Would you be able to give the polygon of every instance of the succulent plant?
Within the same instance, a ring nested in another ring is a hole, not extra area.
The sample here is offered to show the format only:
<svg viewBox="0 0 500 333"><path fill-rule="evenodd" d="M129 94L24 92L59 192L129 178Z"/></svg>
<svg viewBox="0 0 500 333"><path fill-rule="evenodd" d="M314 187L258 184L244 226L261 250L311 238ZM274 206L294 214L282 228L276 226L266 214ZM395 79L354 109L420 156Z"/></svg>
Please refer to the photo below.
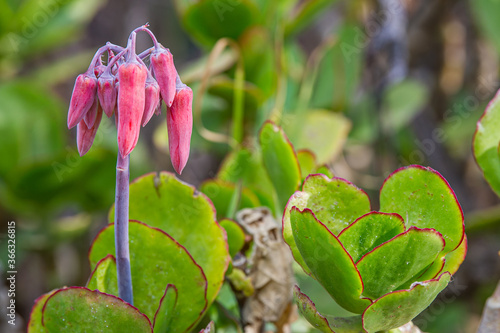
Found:
<svg viewBox="0 0 500 333"><path fill-rule="evenodd" d="M340 306L356 315L348 318L326 318L316 310L314 303L297 287L294 291L295 299L303 316L314 326L324 332L379 332L397 328L409 322L427 307L446 286L465 257L467 247L462 210L453 191L445 179L435 170L418 166L410 166L397 170L386 179L380 191L380 212L371 211L370 202L366 193L351 183L341 178L329 178L319 174L309 175L304 182L302 190L294 193L288 202L283 217L283 236L290 248L296 261L308 275L316 279Z"/></svg>

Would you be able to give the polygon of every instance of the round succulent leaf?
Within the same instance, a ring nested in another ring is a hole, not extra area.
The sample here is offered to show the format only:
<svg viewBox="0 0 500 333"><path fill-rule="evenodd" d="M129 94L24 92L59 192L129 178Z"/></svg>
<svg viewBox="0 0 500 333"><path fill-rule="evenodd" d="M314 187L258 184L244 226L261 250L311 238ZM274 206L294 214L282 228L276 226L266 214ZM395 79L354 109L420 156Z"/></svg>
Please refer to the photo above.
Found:
<svg viewBox="0 0 500 333"><path fill-rule="evenodd" d="M95 268L92 273L87 283L87 288L91 290L98 290L101 292L117 296L118 294L118 284L117 273L116 260L113 255L108 255L97 263Z"/></svg>
<svg viewBox="0 0 500 333"><path fill-rule="evenodd" d="M245 234L242 228L239 224L234 221L230 219L224 219L219 221L220 225L225 229L227 236L230 255L232 259L243 247L245 242Z"/></svg>
<svg viewBox="0 0 500 333"><path fill-rule="evenodd" d="M114 332L118 333L125 332L152 332L151 323L149 319L136 308L117 297L96 291L92 291L83 287L71 287L58 290L48 298L42 312L42 321L44 326L48 332Z"/></svg>
<svg viewBox="0 0 500 333"><path fill-rule="evenodd" d="M364 284L364 290L363 295L370 298L375 299L395 290L431 264L442 250L444 246L444 242L442 236L436 231L432 229L420 229L413 227L403 233L380 245L364 256L355 264L360 273Z"/></svg>
<svg viewBox="0 0 500 333"><path fill-rule="evenodd" d="M351 258L335 235L332 234L325 225L318 221L310 209L306 209L301 212L297 207L293 207L290 213L290 219L294 237L298 249L307 266L315 277L337 303L348 311L355 313L362 313L365 308L371 303L371 299L361 298L363 291L363 284L360 274Z"/></svg>
<svg viewBox="0 0 500 333"><path fill-rule="evenodd" d="M178 293L176 288L173 284L168 284L162 297L158 308L155 314L153 324L153 333L159 333L172 332L171 327L171 323L173 322L174 316L175 307L177 303Z"/></svg>
<svg viewBox="0 0 500 333"><path fill-rule="evenodd" d="M130 184L129 209L129 218L143 222L150 226L163 230L186 248L203 270L208 281L207 298L209 304L213 301L224 280L224 275L230 261L225 231L217 222L214 207L210 200L203 194L195 190L195 188L177 179L174 174L167 172L161 172L160 174L150 173L138 178ZM114 206L109 213L109 221L114 222Z"/></svg>
<svg viewBox="0 0 500 333"><path fill-rule="evenodd" d="M27 333L48 333L46 329L42 324L42 311L46 301L51 295L55 293L59 289L55 289L42 295L35 300L31 311L29 320L27 326Z"/></svg>
<svg viewBox="0 0 500 333"><path fill-rule="evenodd" d="M409 290L403 290L392 292L378 299L365 310L363 314L363 327L368 332L378 332L393 329L401 326L407 323L428 307L440 292L448 285L451 275L448 273L443 273L438 279L415 283Z"/></svg>
<svg viewBox="0 0 500 333"><path fill-rule="evenodd" d="M134 293L134 303L136 307L150 318L154 318L167 284L174 284L178 291L178 305L175 309L175 321L172 328L172 332L185 332L200 319L207 306L206 294L207 282L202 269L195 261L187 250L170 236L161 230L136 221L129 221L129 238L132 282ZM93 270L100 259L115 253L114 224L106 226L96 237L89 252L89 260Z"/></svg>
<svg viewBox="0 0 500 333"><path fill-rule="evenodd" d="M227 215L231 200L237 188L235 184L216 179L211 179L202 183L199 190L206 195L212 202L215 207L217 214L217 218L221 219L228 216ZM258 207L261 205L257 196L250 190L248 188L242 187L239 197L239 203L236 210L240 210L246 208L251 208Z"/></svg>
<svg viewBox="0 0 500 333"><path fill-rule="evenodd" d="M259 136L259 141L262 153L263 164L276 191L278 197L278 201L280 205L279 212L285 206L290 197L298 188L301 182L301 176L299 164L296 154L292 145L283 131L280 127L267 120L262 127Z"/></svg>
<svg viewBox="0 0 500 333"><path fill-rule="evenodd" d="M391 214L376 212L372 212L362 216L346 228L339 234L338 238L352 258L355 263L364 255L372 250L376 247L405 231L405 226L402 217L397 214Z"/></svg>
<svg viewBox="0 0 500 333"><path fill-rule="evenodd" d="M498 130L500 127L500 90L488 105L483 115L478 122L474 136L473 143L473 152L477 163L483 172L485 179L498 196L500 196L500 157L498 153L498 149L500 141L500 131Z"/></svg>
<svg viewBox="0 0 500 333"><path fill-rule="evenodd" d="M327 226L333 234L337 235L352 223L359 217L370 212L370 202L366 193L351 183L341 178L334 178L330 179L323 175L318 174L308 176L303 185L302 191L309 195L305 207L298 207L302 209L307 207L312 210L320 221Z"/></svg>
<svg viewBox="0 0 500 333"><path fill-rule="evenodd" d="M391 213L397 213L403 217L407 228L413 226L420 228L432 228L440 232L446 243L443 253L445 254L457 248L464 236L464 223L463 212L453 191L445 179L436 170L415 165L397 170L385 180L380 192L380 211Z"/></svg>
<svg viewBox="0 0 500 333"><path fill-rule="evenodd" d="M315 305L307 295L301 292L299 287L296 284L293 289L293 296L299 312L314 328L319 330L325 333L334 333L329 326L328 320L322 315L318 312Z"/></svg>
<svg viewBox="0 0 500 333"><path fill-rule="evenodd" d="M315 154L311 151L306 149L302 149L302 150L297 151L297 158L299 163L301 174L301 178L304 179L315 170L317 166L316 162L316 158Z"/></svg>

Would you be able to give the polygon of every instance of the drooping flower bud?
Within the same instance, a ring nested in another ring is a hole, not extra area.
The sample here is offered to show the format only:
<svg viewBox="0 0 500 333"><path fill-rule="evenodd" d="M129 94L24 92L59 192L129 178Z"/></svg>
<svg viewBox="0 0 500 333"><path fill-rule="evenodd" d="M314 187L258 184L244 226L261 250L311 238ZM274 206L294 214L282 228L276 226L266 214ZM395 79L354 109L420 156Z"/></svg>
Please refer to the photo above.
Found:
<svg viewBox="0 0 500 333"><path fill-rule="evenodd" d="M155 49L152 53L150 59L154 74L160 88L162 98L169 108L172 104L175 96L176 90L176 82L177 72L173 61L173 57L169 50L164 48L161 46Z"/></svg>
<svg viewBox="0 0 500 333"><path fill-rule="evenodd" d="M96 134L102 118L102 110L99 106L94 123L92 127L88 128L84 120L82 120L78 123L77 130L77 143L78 151L81 156L85 155L91 147L93 143Z"/></svg>
<svg viewBox="0 0 500 333"><path fill-rule="evenodd" d="M145 107L143 116L142 121L143 128L149 121L155 112L160 102L160 89L158 84L156 80L152 76L148 74L148 77L146 81L145 88Z"/></svg>
<svg viewBox="0 0 500 333"><path fill-rule="evenodd" d="M116 107L117 91L115 88L115 78L111 74L108 69L98 78L98 89L97 87L99 101L102 108L107 117L111 117L113 114L115 107Z"/></svg>
<svg viewBox="0 0 500 333"><path fill-rule="evenodd" d="M118 72L119 85L118 94L118 145L120 153L123 158L127 156L133 149L137 143L145 105L145 85L147 74L147 68L142 64L133 59L120 66Z"/></svg>
<svg viewBox="0 0 500 333"><path fill-rule="evenodd" d="M68 128L72 128L78 124L83 118L94 102L96 94L97 86L97 79L92 71L91 73L80 74L77 78L75 82L71 99L68 114L68 118L67 122Z"/></svg>
<svg viewBox="0 0 500 333"><path fill-rule="evenodd" d="M175 98L170 108L167 108L167 124L169 144L169 152L173 166L177 173L180 174L184 168L189 157L190 145L193 124L192 111L192 106L193 94L191 89L187 86L181 83L177 88Z"/></svg>
<svg viewBox="0 0 500 333"><path fill-rule="evenodd" d="M94 102L89 110L84 116L83 119L88 128L94 127L93 126L96 120L98 112L98 109L102 109L101 108L98 97L96 96L95 95Z"/></svg>

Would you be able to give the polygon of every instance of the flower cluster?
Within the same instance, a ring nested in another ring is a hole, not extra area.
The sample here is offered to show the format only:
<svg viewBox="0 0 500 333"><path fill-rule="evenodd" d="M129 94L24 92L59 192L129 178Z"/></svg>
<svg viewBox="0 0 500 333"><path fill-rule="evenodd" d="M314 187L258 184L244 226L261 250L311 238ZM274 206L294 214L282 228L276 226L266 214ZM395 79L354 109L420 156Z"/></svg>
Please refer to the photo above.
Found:
<svg viewBox="0 0 500 333"><path fill-rule="evenodd" d="M187 162L189 156L190 142L192 130L192 90L181 81L173 62L173 57L169 50L158 43L153 33L145 25L136 29L130 34L126 48L108 43L97 51L87 71L77 77L71 99L68 115L68 128L77 127L77 144L79 153L82 157L90 149L101 121L103 112L109 117L116 115L118 149L122 158L128 156L137 144L141 126L145 126L153 116L161 114L161 100L167 105L167 121L170 155L175 170L180 174ZM151 36L154 46L137 55L135 48L137 31L145 31ZM101 59L107 54L106 65ZM149 68L144 62L149 56Z"/></svg>

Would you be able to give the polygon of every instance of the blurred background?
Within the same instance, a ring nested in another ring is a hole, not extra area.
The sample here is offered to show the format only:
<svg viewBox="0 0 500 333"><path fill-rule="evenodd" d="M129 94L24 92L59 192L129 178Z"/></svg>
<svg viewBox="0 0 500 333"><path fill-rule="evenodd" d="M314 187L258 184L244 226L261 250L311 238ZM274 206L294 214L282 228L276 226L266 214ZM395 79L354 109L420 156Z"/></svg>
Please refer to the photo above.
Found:
<svg viewBox="0 0 500 333"><path fill-rule="evenodd" d="M449 287L415 322L426 332L475 332L485 300L492 293L500 275L500 201L487 184L475 162L471 147L476 123L499 87L500 32L500 0L278 0L175 0L0 0L0 240L2 273L5 269L7 221L16 221L17 279L16 302L19 321L27 322L34 299L55 287L85 284L90 272L86 256L91 240L106 221L106 215L114 199L116 132L113 121L104 118L92 148L83 158L77 154L75 132L66 128L67 108L76 75L85 71L95 51L108 41L124 46L131 30L147 22L159 41L172 51L181 78L193 88L198 105L191 156L181 179L197 186L214 175L231 147L210 134L230 134L236 64L244 67L244 143L251 145L261 124L269 117L279 121L297 148L311 148L320 162L329 164L336 176L348 179L368 192L376 210L379 189L385 177L401 165L420 164L435 168L449 181L463 207L470 252ZM144 128L131 160L131 178L153 171L173 170L169 160L164 112ZM312 284L308 291L320 310L329 311L329 297ZM226 37L236 41L236 46L217 52L209 65L208 56L218 39ZM138 52L152 46L148 36L139 34ZM6 304L6 280L2 277L1 308Z"/></svg>

